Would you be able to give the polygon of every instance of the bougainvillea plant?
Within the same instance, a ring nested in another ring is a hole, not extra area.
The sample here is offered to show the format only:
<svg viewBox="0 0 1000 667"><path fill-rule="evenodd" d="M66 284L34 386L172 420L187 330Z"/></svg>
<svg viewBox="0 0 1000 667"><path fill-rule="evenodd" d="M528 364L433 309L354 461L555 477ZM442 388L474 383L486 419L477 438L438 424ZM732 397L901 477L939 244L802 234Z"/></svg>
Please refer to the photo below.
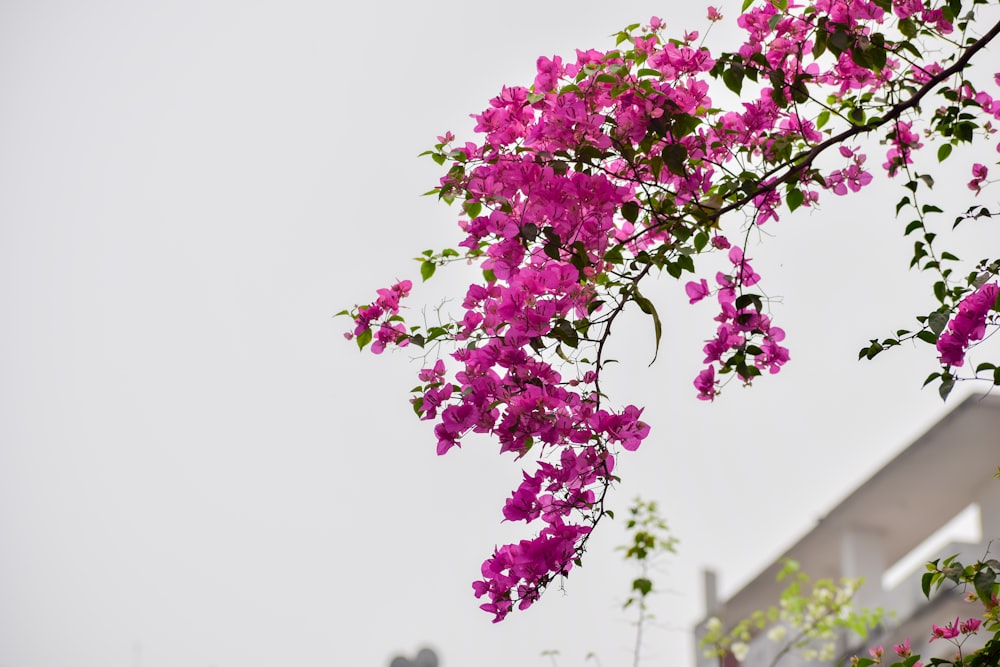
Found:
<svg viewBox="0 0 1000 667"><path fill-rule="evenodd" d="M615 456L637 449L650 432L640 406L614 404L601 387L614 322L632 304L649 316L659 343L661 316L641 288L648 278L664 273L680 281L691 303L712 298L718 309L702 351L704 366L693 381L698 398L711 401L729 381L747 384L779 371L790 359L783 329L777 326L746 243L751 230L830 197L846 196L884 178L900 183L903 195L895 210L908 219L903 234L915 242L911 266L934 275L934 310L891 338L872 340L859 355L868 358L911 338L930 344L941 367L927 378L946 396L957 380L978 378L1000 385L1000 367L986 362L967 369L966 353L1000 325L997 309L997 257L966 264L939 246L927 220L944 210L920 200L934 179L915 172L914 156L923 151L970 174L970 198L990 184L989 166L996 149L994 122L1000 118L1000 73L987 75L969 66L991 61L985 47L1000 34L1000 24L986 25L987 0L746 0L736 22L746 36L736 51L712 53L693 31L671 37L659 17L623 29L610 49L577 51L574 57L540 57L532 84L505 87L475 119L477 141L459 142L447 132L427 154L447 170L432 193L459 208L457 248L426 252L418 259L423 280L451 261L478 264L481 275L461 295L461 310L431 324L407 324L401 303L413 286L408 280L379 291L376 301L344 312L355 320L348 337L377 354L391 346L420 346L428 359L411 402L419 418L433 422L438 454L445 454L471 433L486 434L527 468L502 510L503 518L538 526L531 538L499 547L484 563L473 591L496 621L535 602L548 583L579 565L590 534L608 512L603 501L615 477ZM724 254L727 270L704 276L697 261L710 252ZM955 224L1000 213L979 204L959 213ZM982 147L980 160L960 163L961 143ZM720 109L714 99L733 99L728 89L742 101ZM717 10L709 9L708 21L724 20Z"/></svg>

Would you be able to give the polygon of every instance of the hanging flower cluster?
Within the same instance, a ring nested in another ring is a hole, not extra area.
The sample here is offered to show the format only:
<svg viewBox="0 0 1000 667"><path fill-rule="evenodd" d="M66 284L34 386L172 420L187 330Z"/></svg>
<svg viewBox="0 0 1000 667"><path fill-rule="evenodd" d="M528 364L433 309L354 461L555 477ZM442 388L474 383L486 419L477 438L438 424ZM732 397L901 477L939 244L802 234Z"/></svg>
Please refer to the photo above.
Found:
<svg viewBox="0 0 1000 667"><path fill-rule="evenodd" d="M936 141L940 160L947 158L952 146L993 130L978 118L1000 114L1000 104L962 76L972 57L1000 32L1000 24L980 38L956 42L948 35L967 32L978 3L952 0L940 7L916 0L818 0L805 6L789 0L747 1L737 21L747 37L736 51L714 54L699 43L697 31L668 39L661 18L619 32L616 49L576 51L575 58L540 57L532 86L506 86L475 119L479 140L458 145L449 132L427 154L448 170L434 191L444 202L461 204L459 247L419 257L424 280L449 261L477 262L483 277L467 287L459 313L431 325L406 325L399 304L412 288L408 280L380 292L377 301L348 312L356 326L347 336L375 352L411 343L437 355L420 373L412 402L419 418L433 422L439 455L461 445L470 434L484 434L531 469L502 509L505 520L541 524L533 538L499 547L485 563L474 591L496 620L535 601L546 585L579 563L592 530L605 515L604 496L613 481L614 455L637 449L650 432L639 407L611 405L600 384L613 324L631 303L651 318L657 347L662 327L659 312L639 287L650 275L691 276L684 288L692 304L714 295L719 307L714 334L704 343L704 368L693 381L699 398L713 400L728 381L750 384L765 371L776 374L791 358L745 250L750 230L802 207L816 207L825 191L843 197L874 181L855 140L874 133L888 145L883 168L888 176L906 176L908 192L915 193L921 180L910 173L915 152ZM869 357L907 337L935 342L945 365L959 366L969 345L981 339L985 313L995 305L984 288L956 284L946 263L958 258L936 252L924 218L930 210L908 195L897 210L912 205L919 218L905 230L924 234L915 249L914 266L940 275L940 312L915 333L904 331L861 352ZM696 258L724 252L730 270L717 272L713 282L697 276ZM730 110L716 108L711 93L719 81L745 101ZM949 103L924 119L920 104L938 94ZM972 169L977 193L987 174L979 162ZM717 10L709 9L709 23L723 19ZM936 374L943 384L954 379L948 372ZM938 60L924 59L931 45Z"/></svg>

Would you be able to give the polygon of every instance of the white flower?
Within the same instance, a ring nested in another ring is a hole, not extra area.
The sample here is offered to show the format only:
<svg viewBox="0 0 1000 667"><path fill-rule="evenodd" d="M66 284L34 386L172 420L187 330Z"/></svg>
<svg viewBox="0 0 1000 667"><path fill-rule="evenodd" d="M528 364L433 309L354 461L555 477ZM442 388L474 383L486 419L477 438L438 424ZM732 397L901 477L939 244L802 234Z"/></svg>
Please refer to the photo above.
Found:
<svg viewBox="0 0 1000 667"><path fill-rule="evenodd" d="M706 629L708 633L713 635L718 633L722 630L722 625L721 620L717 617L711 617L706 624Z"/></svg>
<svg viewBox="0 0 1000 667"><path fill-rule="evenodd" d="M746 642L735 642L731 647L731 652L737 661L741 662L746 659L749 652L749 646Z"/></svg>
<svg viewBox="0 0 1000 667"><path fill-rule="evenodd" d="M777 643L782 641L785 637L787 633L786 627L781 625L777 625L770 629L767 634L767 638L771 641Z"/></svg>
<svg viewBox="0 0 1000 667"><path fill-rule="evenodd" d="M832 661L835 657L835 647L833 643L827 642L821 648L818 657L820 661L827 662Z"/></svg>

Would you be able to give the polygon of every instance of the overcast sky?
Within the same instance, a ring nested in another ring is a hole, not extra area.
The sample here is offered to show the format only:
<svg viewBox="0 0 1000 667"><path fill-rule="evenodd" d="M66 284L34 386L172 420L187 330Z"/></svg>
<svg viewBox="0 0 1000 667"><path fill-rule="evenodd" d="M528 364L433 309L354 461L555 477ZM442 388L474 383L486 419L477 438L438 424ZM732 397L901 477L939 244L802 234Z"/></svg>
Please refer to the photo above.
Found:
<svg viewBox="0 0 1000 667"><path fill-rule="evenodd" d="M455 211L419 194L434 186L440 170L419 154L447 129L468 137L470 119L504 83L530 83L536 56L612 46L611 32L659 13L675 31L705 28L705 3L555 1L459 2L37 2L5 2L0 10L0 369L0 667L384 667L393 656L433 646L445 667L550 666L542 651L559 650L559 667L577 667L594 651L604 667L630 664L633 618L619 610L633 572L618 565L621 525L602 527L582 568L530 610L495 626L477 607L470 584L496 543L526 536L521 526L500 525L500 508L521 470L492 443L475 440L439 459L429 424L416 421L407 400L419 362L407 351L374 358L342 339L349 322L330 317L396 279L416 278L419 251L456 245ZM642 403L654 431L639 452L619 458L622 479L611 506L623 509L636 494L659 502L681 545L657 577L656 629L647 633L646 664L690 664L692 624L703 614L700 568L718 568L724 593L733 592L805 531L833 504L949 409L919 386L935 362L927 346L897 350L866 364L855 361L858 348L931 310L923 276L906 271L910 251L892 211L899 192L879 181L867 193L767 225L750 251L791 350L792 363L751 390L731 387L713 404L698 402L691 384L713 325L710 303L689 306L679 284L665 277L652 289L666 328L659 359L652 367L652 327L636 313L616 333L618 366L608 384L619 404ZM435 304L463 289L458 269L415 289L413 302ZM1000 233L980 223L963 232L958 248L995 256ZM962 172L941 191L956 212L973 203ZM710 43L730 48L734 29L715 26ZM734 19L739 2L723 0L722 13Z"/></svg>

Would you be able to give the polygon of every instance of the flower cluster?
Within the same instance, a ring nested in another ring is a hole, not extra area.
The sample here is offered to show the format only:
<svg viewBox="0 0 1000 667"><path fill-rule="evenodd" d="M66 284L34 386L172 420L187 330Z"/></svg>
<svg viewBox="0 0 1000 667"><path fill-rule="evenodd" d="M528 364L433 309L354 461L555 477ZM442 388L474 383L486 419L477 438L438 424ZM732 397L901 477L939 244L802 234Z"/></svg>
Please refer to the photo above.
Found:
<svg viewBox="0 0 1000 667"><path fill-rule="evenodd" d="M956 315L949 321L947 329L939 337L936 344L941 363L947 366L960 366L964 364L965 354L971 344L982 339L986 331L986 321L990 311L997 308L997 299L1000 288L995 282L986 284L964 298L960 303Z"/></svg>
<svg viewBox="0 0 1000 667"><path fill-rule="evenodd" d="M364 347L368 342L372 342L371 351L376 354L382 353L389 344L408 345L409 339L407 328L399 322L400 300L409 295L413 282L404 279L389 288L378 289L378 299L366 306L359 307L354 315L355 327L353 331L344 335L349 339L356 337L360 347Z"/></svg>
<svg viewBox="0 0 1000 667"><path fill-rule="evenodd" d="M477 264L483 275L466 289L459 313L445 313L437 324L407 327L399 306L412 287L408 280L379 291L375 302L350 311L356 326L346 335L379 354L390 345L421 347L435 359L420 371L412 402L419 417L433 423L439 455L461 445L472 434L488 435L526 467L523 480L503 508L504 519L538 525L534 538L496 548L473 588L495 620L533 603L547 584L579 563L592 530L604 515L603 497L613 481L614 455L637 449L649 434L640 407L612 407L601 383L613 323L631 303L650 317L658 346L663 322L639 287L650 275L696 275L696 262L704 254L724 252L732 269L709 280L686 281L684 289L692 305L714 293L719 306L715 336L703 345L705 367L693 382L699 399L714 400L727 374L748 383L765 371L776 374L789 359L784 330L773 325L762 295L751 291L762 280L745 255L747 245L729 243L724 224L746 239L748 228L780 220L780 210L817 205L824 191L840 196L859 191L874 180L853 138L875 132L890 145L884 166L890 176L907 171L926 131L939 133L953 143L972 140L968 119L947 107L927 129L919 124L919 101L955 71L949 61L914 63L912 34L931 41L953 32L955 15L914 0L815 0L811 7L784 1L752 3L736 20L746 38L736 51L715 54L697 43L697 31L670 40L659 17L618 33L617 48L578 50L573 58L539 57L531 86L505 86L474 119L480 140L460 144L447 132L427 154L447 170L435 190L441 200L461 203L459 247L420 257L423 279L451 260ZM966 299L937 345L943 362L959 366L970 342L982 339L991 286ZM995 100L964 86L945 89L951 101L986 114L998 111ZM736 109L716 109L712 86L719 80L744 101ZM816 161L834 145L847 164L820 167ZM971 185L978 193L987 171L978 163ZM709 9L708 22L723 20L717 9Z"/></svg>
<svg viewBox="0 0 1000 667"><path fill-rule="evenodd" d="M977 163L973 165L972 170L973 179L969 181L968 186L969 189L974 191L977 195L981 192L983 183L986 179L988 175L988 168L982 164Z"/></svg>
<svg viewBox="0 0 1000 667"><path fill-rule="evenodd" d="M750 294L737 295L737 289L755 285L761 280L739 247L732 246L727 257L734 267L731 274L716 273L717 299L722 311L715 318L718 323L715 338L707 341L703 349L705 354L704 363L709 364L696 378L694 382L700 400L713 400L717 392L716 363L723 374L735 370L738 377L748 383L765 368L772 374L779 372L781 366L789 360L788 349L779 344L785 339L785 333L781 328L772 326L770 318L762 312L760 296ZM692 304L709 295L708 282L703 278L700 283L690 282L685 286Z"/></svg>

